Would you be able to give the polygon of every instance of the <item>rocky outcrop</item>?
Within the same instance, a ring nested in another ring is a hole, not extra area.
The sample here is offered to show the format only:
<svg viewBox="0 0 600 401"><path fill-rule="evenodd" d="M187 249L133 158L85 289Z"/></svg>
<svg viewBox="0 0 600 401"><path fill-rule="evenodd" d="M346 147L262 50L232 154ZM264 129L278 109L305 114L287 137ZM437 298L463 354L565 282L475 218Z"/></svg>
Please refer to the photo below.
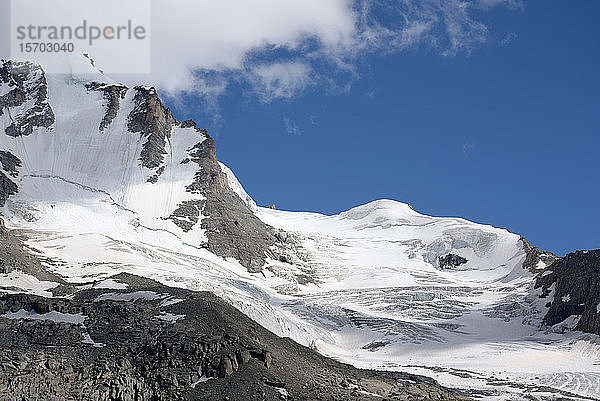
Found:
<svg viewBox="0 0 600 401"><path fill-rule="evenodd" d="M0 207L4 206L6 202L9 197L18 193L18 187L15 182L8 178L4 173L0 172Z"/></svg>
<svg viewBox="0 0 600 401"><path fill-rule="evenodd" d="M47 97L47 83L44 71L39 65L28 61L0 60L0 87L4 87L0 101L0 117L6 113L11 121L5 131L6 135L17 137L30 135L36 127L50 128L56 119Z"/></svg>
<svg viewBox="0 0 600 401"><path fill-rule="evenodd" d="M7 175L15 179L18 175L18 167L22 166L21 160L8 151L0 151L0 162L3 171L0 171L0 207L4 206L9 197L18 193L18 185L10 178Z"/></svg>
<svg viewBox="0 0 600 401"><path fill-rule="evenodd" d="M196 123L191 120L187 120L176 124L182 128L193 128L203 135L203 140L195 145L189 152L189 157L181 161L182 164L193 163L199 167L192 183L186 186L186 191L192 194L201 195L203 199L197 200L188 200L181 203L176 208L167 218L186 232L191 230L198 226L205 231L207 242L202 245L218 256L235 258L251 272L260 272L272 246L276 243L276 237L272 234L274 230L255 216L248 206L228 184L226 175L222 170L217 158L214 139L209 135L207 131L196 127Z"/></svg>
<svg viewBox="0 0 600 401"><path fill-rule="evenodd" d="M520 240L523 246L523 250L526 252L526 257L523 263L523 268L527 269L532 272L536 274L540 270L551 264L559 258L552 253L547 251L540 250L540 249L531 245L525 238L521 237Z"/></svg>
<svg viewBox="0 0 600 401"><path fill-rule="evenodd" d="M22 166L21 160L8 151L0 151L0 163L4 171L14 178L18 177L18 167Z"/></svg>
<svg viewBox="0 0 600 401"><path fill-rule="evenodd" d="M451 253L446 255L438 257L438 263L439 267L444 269L449 268L454 268L459 266L468 262L468 260L458 255L452 254Z"/></svg>
<svg viewBox="0 0 600 401"><path fill-rule="evenodd" d="M2 220L0 217L0 274L6 274L15 271L23 272L36 278L41 281L50 281L65 285L64 281L55 275L46 271L39 260L24 246L22 241L5 228ZM3 289L0 286L0 291Z"/></svg>
<svg viewBox="0 0 600 401"><path fill-rule="evenodd" d="M567 255L563 258L558 259L545 270L536 281L535 288L542 288L542 297L548 298L549 309L544 318L544 323L549 326L560 323L571 316L577 316L579 320L574 329L591 333L600 334L600 250L593 251L579 251Z"/></svg>
<svg viewBox="0 0 600 401"><path fill-rule="evenodd" d="M140 157L141 165L149 169L156 169L160 168L164 160L166 142L170 137L172 129L176 122L170 110L163 105L155 89L150 87L138 86L134 87L136 93L134 97L134 108L130 113L128 119L128 128L131 133L139 133L147 139L146 143L143 146Z"/></svg>
<svg viewBox="0 0 600 401"><path fill-rule="evenodd" d="M192 221L197 220L197 214L200 210L204 217L201 221L201 228L205 230L208 241L205 245L211 252L223 257L232 257L236 259L251 272L257 272L261 270L265 262L269 248L275 243L275 238L271 233L272 229L255 216L245 203L227 184L227 179L217 160L214 140L204 131L206 139L195 146L190 153L190 160L199 166L198 172L195 176L193 183L187 186L187 191L203 195L205 200L197 201L193 204L183 204L171 217L175 220L181 220L180 212L186 207L190 211L186 214Z"/></svg>
<svg viewBox="0 0 600 401"><path fill-rule="evenodd" d="M289 400L433 400L456 400L467 399L459 393L442 388L432 380L404 373L364 371L328 359L287 339L277 337L213 295L166 287L147 279L122 273L111 279L127 285L128 289L82 289L71 294L69 298L46 298L22 294L10 294L0 297L0 399L109 400L122 401L187 400L196 399L220 401Z"/></svg>
<svg viewBox="0 0 600 401"><path fill-rule="evenodd" d="M235 258L250 271L257 272L261 270L265 262L268 250L275 241L270 228L256 217L248 207L228 185L226 175L221 169L217 159L214 141L205 130L197 128L196 123L191 120L177 122L168 108L164 107L154 88L135 87L134 108L128 118L128 127L131 132L139 133L148 138L142 150L140 158L142 166L154 170L154 174L148 178L148 182L157 183L164 169L163 165L166 145L175 127L196 129L203 136L203 140L194 146L189 153L190 157L180 162L198 164L198 170L193 182L185 188L189 193L202 195L203 200L190 200L182 202L167 218L186 232L191 230L199 224L201 229L205 230L208 241L203 245L218 256Z"/></svg>
<svg viewBox="0 0 600 401"><path fill-rule="evenodd" d="M109 84L98 82L90 82L86 84L86 88L90 91L97 91L102 92L106 103L106 112L99 126L100 132L103 132L107 128L117 115L120 105L120 101L123 100L128 90L126 86L118 84Z"/></svg>
<svg viewBox="0 0 600 401"><path fill-rule="evenodd" d="M185 232L192 230L202 218L202 210L205 204L205 200L191 200L189 201L185 201L179 204L177 208L168 218Z"/></svg>

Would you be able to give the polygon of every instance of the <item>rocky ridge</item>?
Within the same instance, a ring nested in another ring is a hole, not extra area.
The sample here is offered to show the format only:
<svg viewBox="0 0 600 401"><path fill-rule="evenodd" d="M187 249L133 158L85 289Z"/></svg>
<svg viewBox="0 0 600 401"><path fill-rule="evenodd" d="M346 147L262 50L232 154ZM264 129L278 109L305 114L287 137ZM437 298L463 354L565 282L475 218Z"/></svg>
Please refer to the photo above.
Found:
<svg viewBox="0 0 600 401"><path fill-rule="evenodd" d="M544 270L536 280L535 287L542 289L542 297L547 298L548 311L544 318L544 323L549 326L553 326L565 321L568 317L576 317L577 321L574 329L590 333L600 334L600 250L592 251L579 251L567 255L563 258L558 259Z"/></svg>
<svg viewBox="0 0 600 401"><path fill-rule="evenodd" d="M187 183L186 192L200 196L201 200L185 200L163 218L171 221L186 232L198 228L206 231L206 243L200 244L219 256L235 258L250 271L257 272L262 269L270 248L275 242L271 228L259 220L239 197L227 184L227 180L218 162L214 142L206 130L197 128L193 121L177 121L170 110L164 106L156 90L152 87L138 86L131 89L122 84L107 82L90 81L83 83L88 92L101 92L104 99L103 117L98 127L97 135L102 135L114 122L129 92L133 105L127 117L126 130L122 135L140 135L144 140L138 161L140 166L148 171L146 182L152 184L158 184L166 167L165 157L176 128L195 128L199 135L198 143L189 150L189 157L176 162L197 164L197 173L192 182ZM38 127L50 130L44 135L53 135L52 131L55 117L48 95L48 83L43 69L35 63L1 60L0 66L0 115L7 113L12 121L5 131L6 135L15 137L32 135ZM18 157L8 151L1 151L0 156L2 167L0 174L0 206L4 205L9 197L18 193L18 179L22 165Z"/></svg>

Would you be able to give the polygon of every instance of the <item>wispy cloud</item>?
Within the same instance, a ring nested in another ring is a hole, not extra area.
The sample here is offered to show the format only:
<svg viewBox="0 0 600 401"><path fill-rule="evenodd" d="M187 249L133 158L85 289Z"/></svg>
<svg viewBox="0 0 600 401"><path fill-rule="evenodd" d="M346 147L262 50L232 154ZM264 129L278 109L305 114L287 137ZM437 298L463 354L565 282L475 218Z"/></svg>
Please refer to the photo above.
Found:
<svg viewBox="0 0 600 401"><path fill-rule="evenodd" d="M268 102L280 98L288 99L308 86L313 83L312 79L310 75L312 70L306 63L300 62L285 62L283 63L262 64L252 68L250 72L249 79L255 90L263 101Z"/></svg>
<svg viewBox="0 0 600 401"><path fill-rule="evenodd" d="M518 8L521 4L518 0L257 0L250 1L231 0L152 0L152 74L147 76L121 77L124 81L156 85L163 91L175 96L185 93L195 93L216 99L234 83L246 86L263 102L270 102L276 99L289 99L311 87L324 87L332 90L347 91L359 76L357 66L365 55L393 53L420 46L428 47L445 56L468 54L477 46L489 40L489 27L480 20L483 13L487 13L498 7ZM111 60L97 60L99 67Z"/></svg>
<svg viewBox="0 0 600 401"><path fill-rule="evenodd" d="M301 135L301 131L297 124L286 117L286 118L283 119L283 122L286 133L291 134L289 135L297 136Z"/></svg>
<svg viewBox="0 0 600 401"><path fill-rule="evenodd" d="M522 1L518 0L479 0L480 7L481 6L485 8L491 8L502 5L502 6L506 6L512 9L523 9L524 5Z"/></svg>

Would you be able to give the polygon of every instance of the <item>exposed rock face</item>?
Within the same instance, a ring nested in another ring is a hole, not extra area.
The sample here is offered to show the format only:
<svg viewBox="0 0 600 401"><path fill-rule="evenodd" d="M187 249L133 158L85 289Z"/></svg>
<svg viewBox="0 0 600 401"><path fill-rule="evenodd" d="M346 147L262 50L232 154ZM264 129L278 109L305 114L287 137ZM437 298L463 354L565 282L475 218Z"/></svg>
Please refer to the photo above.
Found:
<svg viewBox="0 0 600 401"><path fill-rule="evenodd" d="M0 207L4 206L8 198L12 195L18 193L18 186L2 172L0 172Z"/></svg>
<svg viewBox="0 0 600 401"><path fill-rule="evenodd" d="M543 251L536 247L533 247L525 238L521 237L521 241L523 245L523 248L526 253L526 258L523 263L523 267L535 273L540 269L540 262L542 262L542 268L551 264L556 260L559 259L557 256L552 253L547 251Z"/></svg>
<svg viewBox="0 0 600 401"><path fill-rule="evenodd" d="M3 170L13 177L18 177L18 172L17 168L21 166L22 164L21 160L15 156L11 153L6 151L0 151L0 163Z"/></svg>
<svg viewBox="0 0 600 401"><path fill-rule="evenodd" d="M223 257L232 257L236 259L251 272L257 272L262 269L269 249L275 242L275 238L271 233L272 229L255 216L238 195L228 186L226 175L221 169L217 160L214 140L205 132L206 140L196 145L190 153L191 161L198 164L200 168L193 182L186 188L189 192L203 194L207 200L184 203L175 211L171 217L175 221L182 221L181 216L188 216L192 222L197 221L200 210L204 218L201 223L201 228L205 230L208 238L207 248L212 252ZM184 229L191 229L191 226L185 226Z"/></svg>
<svg viewBox="0 0 600 401"><path fill-rule="evenodd" d="M101 133L107 128L117 115L121 100L124 99L128 89L126 86L117 84L109 84L97 82L91 82L85 85L91 91L98 91L102 92L107 103L106 106L106 113L99 126L99 129Z"/></svg>
<svg viewBox="0 0 600 401"><path fill-rule="evenodd" d="M0 151L0 162L3 171L0 171L0 207L4 206L8 198L12 195L18 193L18 187L15 182L8 177L7 174L15 179L18 175L18 169L22 164L20 159L19 159L11 153L6 151Z"/></svg>
<svg viewBox="0 0 600 401"><path fill-rule="evenodd" d="M0 116L7 115L11 123L5 128L5 134L13 137L30 135L35 127L41 127L50 128L55 121L55 115L49 104L47 96L47 83L44 71L40 66L34 63L25 61L0 60L0 93L4 93L0 97ZM9 152L3 150L0 154L0 162L4 171L0 171L0 207L5 205L7 199L18 192L18 185L9 177L16 178L18 174L17 168L21 166L21 160Z"/></svg>
<svg viewBox="0 0 600 401"><path fill-rule="evenodd" d="M205 201L200 201L192 200L190 201L185 201L178 205L177 209L168 217L171 221L179 227L185 232L190 231L201 220L202 210L205 204Z"/></svg>
<svg viewBox="0 0 600 401"><path fill-rule="evenodd" d="M174 127L193 128L204 136L204 140L195 145L189 152L190 157L180 163L195 163L199 168L193 182L186 187L187 192L202 195L204 199L183 201L167 218L187 232L200 224L200 228L206 231L208 242L203 245L218 256L235 258L251 272L259 272L264 264L270 247L275 243L275 238L271 233L272 229L257 218L248 207L228 185L226 175L221 169L216 156L215 143L206 130L197 128L196 123L191 120L180 122L176 121L169 109L164 107L154 88L138 87L133 88L136 92L134 99L135 106L128 119L128 128L131 132L140 133L148 138L141 153L142 166L154 170L155 174L149 177L148 182L157 183L164 169L163 165L166 145L171 136Z"/></svg>
<svg viewBox="0 0 600 401"><path fill-rule="evenodd" d="M127 289L90 289L77 291L68 299L54 298L50 299L22 294L3 295L0 304L0 399L111 400L119 401L190 400L313 400L454 400L467 399L459 394L442 388L430 379L401 373L362 371L328 359L287 339L277 337L213 295L165 287L149 280L125 274L112 277L114 281L127 284Z"/></svg>
<svg viewBox="0 0 600 401"><path fill-rule="evenodd" d="M176 122L170 110L162 104L155 89L141 86L136 86L134 100L135 105L129 116L128 123L128 130L134 133L139 133L148 138L144 145L140 156L140 160L143 167L150 169L158 169L164 161L165 149L166 143L171 134L171 131Z"/></svg>
<svg viewBox="0 0 600 401"><path fill-rule="evenodd" d="M165 158L175 128L194 128L200 133L199 140L204 140L189 149L189 156L181 163L196 163L199 172L186 188L188 192L201 195L202 200L187 200L178 205L168 216L159 216L171 220L186 232L196 227L205 230L208 241L203 245L219 256L235 258L252 272L259 272L264 264L269 248L274 244L274 238L270 233L270 228L259 220L233 190L228 186L226 175L222 172L216 157L214 142L205 130L198 129L192 120L177 122L169 109L164 106L154 88L139 85L130 90L124 85L92 81L84 84L88 92L102 92L105 102L101 107L105 107L104 115L98 127L99 136L114 122L123 100L131 90L133 107L127 118L127 131L122 134L141 135L144 141L139 158L140 165L149 170L145 180L153 184L157 183L166 169ZM51 127L56 119L47 98L48 88L43 69L33 62L0 61L0 115L8 114L12 123L5 129L5 134L11 136L30 135L35 127ZM16 179L21 161L11 153L3 150L0 154L0 207L4 205L7 199L18 192Z"/></svg>
<svg viewBox="0 0 600 401"><path fill-rule="evenodd" d="M4 93L0 98L0 116L7 114L12 122L6 129L6 135L13 136L30 135L35 127L41 127L50 128L55 120L55 115L49 104L47 96L47 83L44 71L39 65L28 61L0 60L0 87L5 87Z"/></svg>
<svg viewBox="0 0 600 401"><path fill-rule="evenodd" d="M0 217L0 274L6 274L15 271L19 271L35 277L41 281L51 281L64 284L64 281L55 275L50 273L45 270L39 260L30 253L28 249L24 247L22 242L4 227L2 219Z"/></svg>
<svg viewBox="0 0 600 401"><path fill-rule="evenodd" d="M550 326L561 322L573 315L582 316L574 329L591 333L600 334L600 250L593 251L577 251L555 261L547 269L536 281L536 288L542 288L545 296L550 294L552 285L554 285L554 299L549 299L550 306L543 322Z"/></svg>
<svg viewBox="0 0 600 401"><path fill-rule="evenodd" d="M438 257L438 261L440 269L441 268L454 268L466 263L467 263L468 260L458 255L452 254L446 254L448 255Z"/></svg>

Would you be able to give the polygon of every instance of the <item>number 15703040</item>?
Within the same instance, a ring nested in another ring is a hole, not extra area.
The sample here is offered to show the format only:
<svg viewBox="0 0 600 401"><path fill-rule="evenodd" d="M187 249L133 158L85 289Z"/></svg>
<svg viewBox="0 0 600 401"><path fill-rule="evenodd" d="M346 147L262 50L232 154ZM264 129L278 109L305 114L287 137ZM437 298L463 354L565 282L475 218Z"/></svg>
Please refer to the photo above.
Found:
<svg viewBox="0 0 600 401"><path fill-rule="evenodd" d="M19 43L18 47L21 53L34 53L38 52L43 53L60 53L58 52L72 53L74 50L74 44L70 42L61 43L55 42L28 42L24 43Z"/></svg>

